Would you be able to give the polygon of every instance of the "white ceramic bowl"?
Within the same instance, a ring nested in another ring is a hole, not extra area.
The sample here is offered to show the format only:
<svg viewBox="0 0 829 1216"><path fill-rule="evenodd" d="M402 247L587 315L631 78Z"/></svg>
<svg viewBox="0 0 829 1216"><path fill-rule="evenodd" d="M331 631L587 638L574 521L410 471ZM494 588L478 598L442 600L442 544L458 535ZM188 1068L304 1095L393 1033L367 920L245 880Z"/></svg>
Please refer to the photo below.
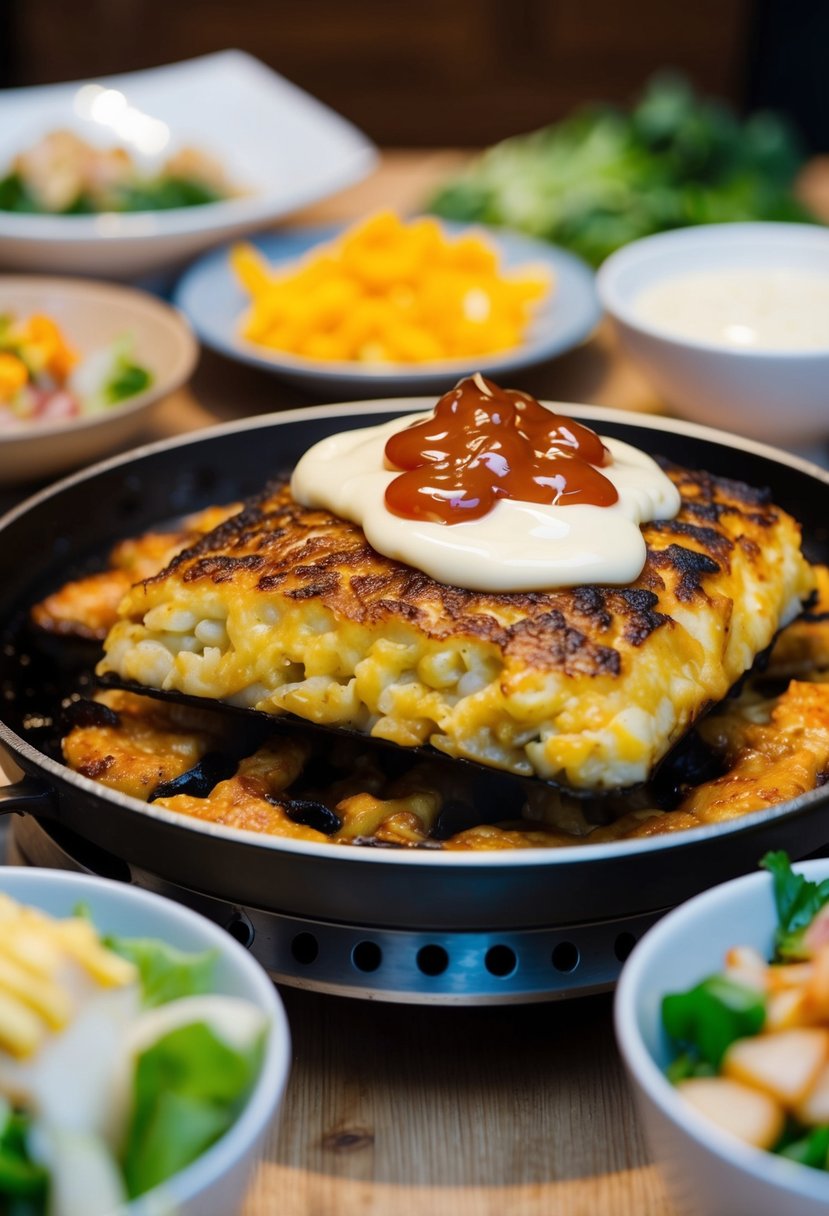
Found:
<svg viewBox="0 0 829 1216"><path fill-rule="evenodd" d="M681 229L638 240L611 255L598 271L597 288L601 303L614 322L623 349L639 365L669 407L683 417L789 447L829 435L829 346L816 350L766 350L730 347L675 336L637 315L635 300L644 289L678 275L709 270L754 269L809 271L829 276L829 229L815 225L778 223L727 223Z"/></svg>
<svg viewBox="0 0 829 1216"><path fill-rule="evenodd" d="M103 413L55 422L36 422L13 431L0 431L0 485L50 477L65 470L87 464L110 451L127 444L146 423L148 414L154 405L185 382L191 374L198 355L198 345L184 316L176 309L143 291L118 285L80 280L26 276L0 276L0 315L7 312L23 318L40 311L54 318L72 346L82 355L103 348L124 333L132 335L134 359L153 374L149 388Z"/></svg>
<svg viewBox="0 0 829 1216"><path fill-rule="evenodd" d="M269 1026L261 1072L245 1107L232 1127L198 1159L167 1182L126 1206L117 1216L233 1216L239 1209L269 1128L279 1108L290 1068L290 1037L285 1013L272 981L250 954L221 928L187 908L139 888L90 875L40 869L0 867L0 890L19 902L37 907L56 917L71 916L79 904L85 904L100 932L127 936L160 938L180 949L193 952L212 950L217 954L214 991L248 1000L265 1012Z"/></svg>
<svg viewBox="0 0 829 1216"><path fill-rule="evenodd" d="M214 244L273 221L364 177L376 163L376 149L353 125L249 55L231 50L183 62L103 79L0 91L0 176L4 176L13 157L55 128L68 128L96 146L123 145L149 165L184 146L195 147L218 160L241 193L236 197L203 206L137 213L65 216L0 213L0 264L1 268L131 279L179 265ZM147 121L152 142L168 134L168 141L152 156L141 152L141 142L147 143ZM85 100L90 84L111 91L94 109Z"/></svg>
<svg viewBox="0 0 829 1216"><path fill-rule="evenodd" d="M733 945L750 945L771 958L776 917L770 873L752 874L715 887L672 911L643 937L624 966L615 999L615 1024L617 1038L637 1099L651 1153L661 1166L676 1209L686 1216L825 1216L829 1208L829 1174L748 1146L723 1132L688 1105L662 1072L671 1059L668 1041L661 1024L661 999L667 993L686 990L709 975L722 969L726 950ZM814 882L829 878L829 859L798 864L795 868Z"/></svg>

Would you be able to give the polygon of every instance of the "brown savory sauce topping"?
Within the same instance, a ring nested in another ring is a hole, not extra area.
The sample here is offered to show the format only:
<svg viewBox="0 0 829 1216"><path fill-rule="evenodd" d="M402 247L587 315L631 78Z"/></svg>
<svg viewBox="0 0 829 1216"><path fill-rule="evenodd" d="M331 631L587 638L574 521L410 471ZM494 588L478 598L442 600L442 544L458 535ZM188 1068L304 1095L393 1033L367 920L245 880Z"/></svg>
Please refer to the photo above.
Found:
<svg viewBox="0 0 829 1216"><path fill-rule="evenodd" d="M479 374L463 380L437 402L434 415L392 435L385 445L386 467L402 472L386 489L385 500L388 510L401 517L450 524L483 517L501 497L549 505L589 504L603 507L613 505L619 497L614 484L599 471L613 459L596 432L539 404L531 395L499 387Z"/></svg>

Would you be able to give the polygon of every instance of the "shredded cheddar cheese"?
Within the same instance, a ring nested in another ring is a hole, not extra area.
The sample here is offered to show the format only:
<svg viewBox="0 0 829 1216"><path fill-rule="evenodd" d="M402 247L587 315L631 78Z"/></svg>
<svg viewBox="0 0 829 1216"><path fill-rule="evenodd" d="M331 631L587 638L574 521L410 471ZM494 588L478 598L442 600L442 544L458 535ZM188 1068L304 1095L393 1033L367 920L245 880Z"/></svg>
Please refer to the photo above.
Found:
<svg viewBox="0 0 829 1216"><path fill-rule="evenodd" d="M242 286L251 298L251 307L242 320L241 335L251 342L304 357L324 360L411 364L484 355L513 348L523 341L535 306L553 287L547 271L532 266L509 272L500 266L497 251L481 232L451 238L434 218L421 218L406 223L392 212L382 212L346 231L339 239L320 247L288 270L274 269L251 244L236 245L231 254L231 264Z"/></svg>
<svg viewBox="0 0 829 1216"><path fill-rule="evenodd" d="M0 943L0 1049L20 1059L34 1055L50 1032L61 1030L71 1021L76 1011L70 970L76 966L96 985L103 988L121 987L135 982L138 973L135 966L104 946L93 926L79 917L57 920L35 909L20 905L4 895L0 899L0 917L3 933Z"/></svg>

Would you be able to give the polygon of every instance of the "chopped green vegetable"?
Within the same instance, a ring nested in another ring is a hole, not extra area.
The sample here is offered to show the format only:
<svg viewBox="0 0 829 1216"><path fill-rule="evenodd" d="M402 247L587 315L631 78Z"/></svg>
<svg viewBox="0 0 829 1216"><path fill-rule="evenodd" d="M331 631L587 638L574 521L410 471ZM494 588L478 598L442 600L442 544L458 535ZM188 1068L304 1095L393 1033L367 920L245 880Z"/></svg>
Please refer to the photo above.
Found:
<svg viewBox="0 0 829 1216"><path fill-rule="evenodd" d="M814 220L792 193L794 178L804 159L798 140L783 120L770 113L756 113L743 122L724 104L696 96L686 81L674 75L654 78L630 114L608 106L594 106L578 112L555 125L501 142L485 152L429 200L428 209L445 218L509 226L567 247L595 265L628 241L659 231L702 223L743 220Z"/></svg>
<svg viewBox="0 0 829 1216"><path fill-rule="evenodd" d="M662 1003L662 1020L667 1033L678 1043L684 1046L694 1058L717 1069L727 1049L734 1040L760 1033L765 1019L765 1000L763 994L754 989L723 976L715 975L704 980L686 992L670 994L664 997Z"/></svg>
<svg viewBox="0 0 829 1216"><path fill-rule="evenodd" d="M139 971L144 1007L155 1007L183 997L211 992L217 951L211 950L195 953L185 953L161 940L109 937L103 940L107 947L135 964Z"/></svg>
<svg viewBox="0 0 829 1216"><path fill-rule="evenodd" d="M114 209L127 212L153 210L162 210L203 205L221 200L223 194L199 180L172 176L160 176L153 179L136 182L123 188L120 192Z"/></svg>
<svg viewBox="0 0 829 1216"><path fill-rule="evenodd" d="M804 942L804 935L819 911L829 903L829 878L815 884L793 870L786 852L768 852L759 863L772 874L774 894L778 917L778 926L775 933L776 957L786 961L809 958L809 951Z"/></svg>
<svg viewBox="0 0 829 1216"><path fill-rule="evenodd" d="M221 200L225 195L200 180L162 175L156 178L136 181L113 192L106 207L106 211L125 212L152 211L204 205ZM102 211L101 206L83 192L76 195L70 203L56 212L42 206L28 189L22 177L16 172L0 178L0 211L30 214L88 215Z"/></svg>
<svg viewBox="0 0 829 1216"><path fill-rule="evenodd" d="M123 1165L129 1196L139 1195L176 1173L198 1157L234 1123L260 1068L263 1046L261 1038L252 1048L242 1052L227 1045L202 1021L169 1032L137 1059L134 1107Z"/></svg>
<svg viewBox="0 0 829 1216"><path fill-rule="evenodd" d="M779 1154L792 1160L819 1169L826 1170L829 1166L829 1126L823 1126L814 1128L797 1140L791 1141L778 1149Z"/></svg>
<svg viewBox="0 0 829 1216"><path fill-rule="evenodd" d="M134 339L130 333L124 333L107 346L91 353L73 370L68 386L83 403L85 414L101 413L145 390L152 382L152 372L134 361Z"/></svg>
<svg viewBox="0 0 829 1216"><path fill-rule="evenodd" d="M717 1075L712 1065L704 1061L699 1060L695 1054L690 1052L683 1052L675 1058L666 1070L666 1075L671 1083L675 1085L684 1080L694 1077L708 1077Z"/></svg>
<svg viewBox="0 0 829 1216"><path fill-rule="evenodd" d="M125 362L119 366L115 375L106 385L104 391L106 397L111 404L116 404L145 390L151 384L152 378L148 370L136 364Z"/></svg>
<svg viewBox="0 0 829 1216"><path fill-rule="evenodd" d="M20 176L16 173L11 173L0 179L0 210L21 213L36 213L39 209L35 201L27 190Z"/></svg>
<svg viewBox="0 0 829 1216"><path fill-rule="evenodd" d="M28 1116L14 1111L5 1100L0 1099L0 1213L4 1216L45 1216L48 1190L48 1172L31 1159L27 1146L27 1136L31 1121Z"/></svg>

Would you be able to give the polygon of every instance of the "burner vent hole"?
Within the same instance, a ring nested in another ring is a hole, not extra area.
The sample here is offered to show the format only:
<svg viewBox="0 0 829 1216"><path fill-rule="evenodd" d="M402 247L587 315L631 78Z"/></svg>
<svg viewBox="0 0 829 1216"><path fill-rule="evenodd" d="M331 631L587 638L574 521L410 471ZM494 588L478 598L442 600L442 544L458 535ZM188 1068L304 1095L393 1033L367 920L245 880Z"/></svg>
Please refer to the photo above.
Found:
<svg viewBox="0 0 829 1216"><path fill-rule="evenodd" d="M485 967L490 974L497 977L506 977L514 973L517 967L517 957L513 949L504 945L497 945L490 948L485 955Z"/></svg>
<svg viewBox="0 0 829 1216"><path fill-rule="evenodd" d="M374 972L380 967L382 960L382 949L374 942L366 940L358 943L354 946L351 956L353 965L361 972Z"/></svg>
<svg viewBox="0 0 829 1216"><path fill-rule="evenodd" d="M631 953L637 941L636 937L631 933L627 932L623 932L616 937L614 945L614 952L616 959L620 962L625 962Z"/></svg>
<svg viewBox="0 0 829 1216"><path fill-rule="evenodd" d="M291 941L291 952L294 959L300 964L309 965L315 962L319 953L319 945L315 935L308 933L300 933Z"/></svg>
<svg viewBox="0 0 829 1216"><path fill-rule="evenodd" d="M417 952L416 961L419 970L424 974L430 976L437 976L445 972L449 963L449 957L447 951L441 946L432 944L423 947Z"/></svg>
<svg viewBox="0 0 829 1216"><path fill-rule="evenodd" d="M552 963L555 969L561 972L569 973L575 970L579 963L580 959L579 951L576 945L570 942L564 941L558 944L554 949L552 953Z"/></svg>
<svg viewBox="0 0 829 1216"><path fill-rule="evenodd" d="M255 931L253 926L249 919L242 913L236 913L231 919L226 926L227 932L238 942L245 948L250 948L253 943L255 935Z"/></svg>

